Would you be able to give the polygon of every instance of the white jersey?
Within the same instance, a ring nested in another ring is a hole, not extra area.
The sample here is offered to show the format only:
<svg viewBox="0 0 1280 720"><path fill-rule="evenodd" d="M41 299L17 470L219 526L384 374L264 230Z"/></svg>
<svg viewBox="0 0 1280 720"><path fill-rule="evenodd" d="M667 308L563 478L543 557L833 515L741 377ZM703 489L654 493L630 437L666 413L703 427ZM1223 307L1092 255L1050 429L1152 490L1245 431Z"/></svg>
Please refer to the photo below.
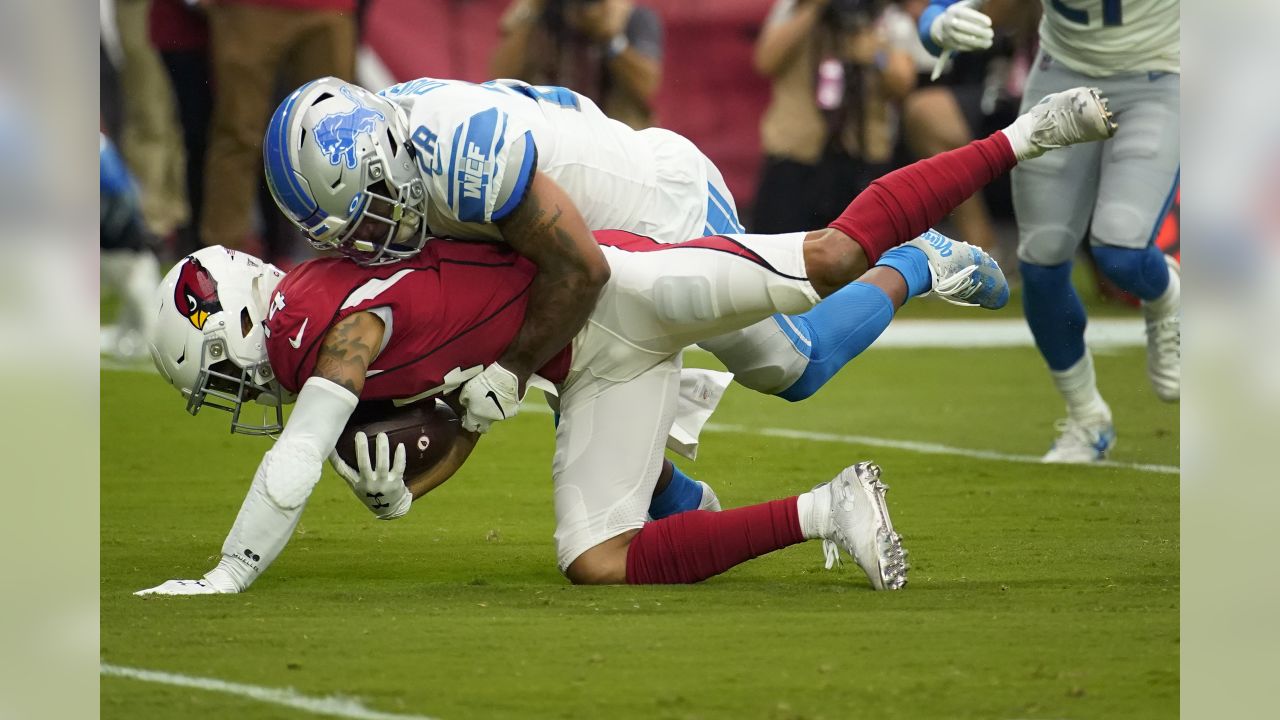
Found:
<svg viewBox="0 0 1280 720"><path fill-rule="evenodd" d="M1038 33L1044 51L1073 70L1086 75L1101 77L1130 72L1180 72L1180 28L1178 0L1043 0L1044 10Z"/></svg>
<svg viewBox="0 0 1280 720"><path fill-rule="evenodd" d="M555 181L570 196L592 230L617 228L647 235L668 243L702 236L707 216L707 161L691 142L671 132L656 129L637 131L604 115L592 100L564 88L531 85L515 80L497 80L482 84L425 78L392 86L378 93L404 108L429 197L427 221L431 234L470 239L502 239L494 222L507 216L524 196L534 169Z"/></svg>

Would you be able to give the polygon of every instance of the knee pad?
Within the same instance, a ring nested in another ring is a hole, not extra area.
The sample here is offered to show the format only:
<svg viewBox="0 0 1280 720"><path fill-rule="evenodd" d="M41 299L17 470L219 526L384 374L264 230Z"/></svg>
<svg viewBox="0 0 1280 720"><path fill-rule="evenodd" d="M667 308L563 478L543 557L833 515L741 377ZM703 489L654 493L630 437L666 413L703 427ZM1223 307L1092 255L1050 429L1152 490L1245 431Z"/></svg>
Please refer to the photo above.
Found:
<svg viewBox="0 0 1280 720"><path fill-rule="evenodd" d="M1094 244L1091 248L1095 259L1101 271L1118 286L1144 300L1152 300L1160 296L1169 284L1169 271L1162 252L1158 247L1152 244L1140 249Z"/></svg>
<svg viewBox="0 0 1280 720"><path fill-rule="evenodd" d="M1089 229L1093 247L1108 246L1120 248L1141 249L1149 243L1155 223L1149 212L1143 212L1134 205L1120 201L1099 201Z"/></svg>
<svg viewBox="0 0 1280 720"><path fill-rule="evenodd" d="M784 316L774 316L749 327L699 343L701 347L714 354L734 376L734 380L741 385L764 394L777 394L795 383L808 366L811 347L806 336L791 328L782 326L789 320Z"/></svg>
<svg viewBox="0 0 1280 720"><path fill-rule="evenodd" d="M658 279L653 288L656 309L661 319L675 323L684 323L711 320L715 315L715 308L712 300L711 283L708 278L700 276L670 276Z"/></svg>
<svg viewBox="0 0 1280 720"><path fill-rule="evenodd" d="M1020 235L1017 253L1018 259L1024 263L1035 266L1048 267L1057 266L1071 261L1083 237L1074 235L1067 226L1047 226L1038 228L1020 228Z"/></svg>

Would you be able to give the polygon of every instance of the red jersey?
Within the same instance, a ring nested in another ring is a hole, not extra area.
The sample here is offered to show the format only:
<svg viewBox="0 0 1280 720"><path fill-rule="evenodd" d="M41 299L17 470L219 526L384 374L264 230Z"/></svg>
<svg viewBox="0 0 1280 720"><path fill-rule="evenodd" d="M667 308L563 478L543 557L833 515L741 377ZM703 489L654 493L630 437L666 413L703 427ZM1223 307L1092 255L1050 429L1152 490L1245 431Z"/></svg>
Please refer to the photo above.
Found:
<svg viewBox="0 0 1280 720"><path fill-rule="evenodd" d="M386 323L383 348L368 370L361 400L384 400L450 392L483 367L495 362L510 344L523 324L530 286L537 267L504 245L432 240L412 259L377 267L361 267L345 259L327 258L306 261L285 276L272 296L266 325L268 357L278 380L287 389L295 393L314 372L319 349L330 328L353 313L380 309ZM538 374L555 383L563 382L570 364L570 347L563 348Z"/></svg>

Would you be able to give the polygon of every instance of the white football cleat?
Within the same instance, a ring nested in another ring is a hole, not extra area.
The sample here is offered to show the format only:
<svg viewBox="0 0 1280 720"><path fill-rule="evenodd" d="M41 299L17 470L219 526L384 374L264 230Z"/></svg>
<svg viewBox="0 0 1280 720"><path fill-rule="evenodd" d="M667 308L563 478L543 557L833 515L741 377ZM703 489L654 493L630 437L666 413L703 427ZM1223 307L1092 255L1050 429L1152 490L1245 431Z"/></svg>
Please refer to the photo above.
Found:
<svg viewBox="0 0 1280 720"><path fill-rule="evenodd" d="M697 509L715 512L721 512L721 504L715 491L707 483L700 481L696 481L702 487L702 497Z"/></svg>
<svg viewBox="0 0 1280 720"><path fill-rule="evenodd" d="M876 590L899 590L906 584L908 565L906 561L907 551L902 547L901 538L893 529L885 499L888 487L881 482L879 466L871 462L861 462L842 471L835 479L825 484L830 494L830 515L827 525L829 529L822 541L827 570L840 563L839 549L849 553L866 574Z"/></svg>
<svg viewBox="0 0 1280 720"><path fill-rule="evenodd" d="M927 257L932 283L931 292L952 304L997 309L1004 307L1009 298L1009 286L1004 274L994 259L982 249L967 243L951 239L935 230L930 229L920 236L903 244L921 249Z"/></svg>
<svg viewBox="0 0 1280 720"><path fill-rule="evenodd" d="M1102 140L1112 137L1118 127L1109 108L1107 99L1096 88L1079 87L1048 95L1013 122L1010 128L1020 134L1034 148L1032 158L1050 150L1086 142Z"/></svg>
<svg viewBox="0 0 1280 720"><path fill-rule="evenodd" d="M1041 462L1054 463L1084 464L1104 460L1117 441L1114 425L1109 418L1101 418L1094 420L1079 420L1069 417L1055 422L1055 428L1060 434L1049 451L1042 457Z"/></svg>
<svg viewBox="0 0 1280 720"><path fill-rule="evenodd" d="M1144 301L1142 307L1146 326L1147 344L1147 373L1156 394L1164 402L1178 402L1180 398L1180 303L1172 303L1173 307L1160 312ZM1174 258L1165 254L1165 259L1174 282L1180 283L1180 263Z"/></svg>

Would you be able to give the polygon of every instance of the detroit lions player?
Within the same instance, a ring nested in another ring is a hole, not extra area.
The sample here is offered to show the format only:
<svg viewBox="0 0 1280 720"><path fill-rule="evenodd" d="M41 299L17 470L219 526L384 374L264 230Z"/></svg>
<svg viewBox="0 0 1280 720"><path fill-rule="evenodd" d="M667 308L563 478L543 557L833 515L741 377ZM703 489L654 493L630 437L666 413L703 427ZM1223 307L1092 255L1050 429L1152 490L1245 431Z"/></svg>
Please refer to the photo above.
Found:
<svg viewBox="0 0 1280 720"><path fill-rule="evenodd" d="M333 78L323 78L298 88L275 111L264 146L268 183L282 210L321 247L336 248L365 264L407 258L419 251L428 233L466 239L505 240L522 253L526 252L512 237L556 219L551 212L539 215L542 191L550 187L566 215L580 214L588 228L623 228L668 244L701 235L740 232L732 197L716 167L686 139L663 129L634 130L604 116L589 99L565 89L505 80L479 84L425 78L396 85L376 94ZM876 337L893 315L885 297L873 289L852 287L838 291L823 307L797 317L778 317L701 344L719 357L743 385L792 400L806 398ZM1106 137L1109 132L1104 104L1087 90L1078 89L1026 115L1017 127L1019 138L1043 129L1060 144ZM515 415L532 363L513 373L504 356L462 388L463 426L483 432L492 422ZM657 500L654 516L693 508L707 500L707 490L678 471L664 497ZM892 252L889 259L924 271L943 260L927 241ZM897 242L861 230L853 234L873 263ZM582 321L576 316L557 319L564 331L577 330ZM1027 153L1040 154L1048 147L1026 138ZM994 295L967 304L1003 305Z"/></svg>
<svg viewBox="0 0 1280 720"><path fill-rule="evenodd" d="M1024 105L1045 94L1083 83L1099 86L1109 99L1120 126L1115 137L1104 143L1075 147L1025 163L1013 171L1012 184L1019 231L1019 257L1024 286L1024 310L1037 345L1067 406L1067 419L1058 423L1061 434L1043 459L1047 462L1089 462L1102 460L1117 441L1110 410L1098 391L1092 359L1084 341L1085 311L1070 281L1072 259L1086 231L1100 269L1119 286L1141 298L1147 333L1147 372L1158 398L1175 403L1180 397L1180 282L1178 262L1161 251L1153 242L1176 190L1179 176L1179 6L1177 0L1046 0L1039 30L1041 49L1026 86ZM980 50L992 45L991 21L971 1L935 0L920 20L921 39L932 52Z"/></svg>

